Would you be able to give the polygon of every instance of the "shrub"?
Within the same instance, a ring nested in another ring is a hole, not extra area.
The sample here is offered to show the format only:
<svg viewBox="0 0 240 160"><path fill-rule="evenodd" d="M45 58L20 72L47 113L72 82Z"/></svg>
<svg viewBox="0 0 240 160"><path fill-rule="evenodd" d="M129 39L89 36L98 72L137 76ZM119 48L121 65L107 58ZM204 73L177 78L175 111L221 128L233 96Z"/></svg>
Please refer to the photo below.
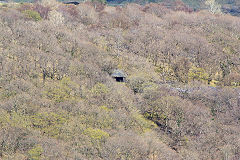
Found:
<svg viewBox="0 0 240 160"><path fill-rule="evenodd" d="M109 112L113 109L111 109L106 106L100 106L100 110L101 109L106 112Z"/></svg>
<svg viewBox="0 0 240 160"><path fill-rule="evenodd" d="M64 18L62 14L62 13L59 12L55 10L51 10L53 11L50 11L48 16L50 21L55 25L57 26L63 24L64 22Z"/></svg>
<svg viewBox="0 0 240 160"><path fill-rule="evenodd" d="M172 67L168 64L166 64L162 65L164 64L157 66L155 70L155 72L159 73L164 81L172 81L176 80L176 77L174 72L173 67Z"/></svg>
<svg viewBox="0 0 240 160"><path fill-rule="evenodd" d="M58 2L55 0L41 0L40 4L45 7L54 7L58 5Z"/></svg>
<svg viewBox="0 0 240 160"><path fill-rule="evenodd" d="M10 122L11 126L19 127L22 128L20 127L26 128L30 126L31 124L29 116L21 113L19 112L13 112L9 115L11 115Z"/></svg>
<svg viewBox="0 0 240 160"><path fill-rule="evenodd" d="M240 74L235 72L233 72L231 73L224 78L223 81L224 85L229 86L240 86Z"/></svg>
<svg viewBox="0 0 240 160"><path fill-rule="evenodd" d="M37 113L31 117L32 128L39 129L42 133L43 134L53 137L57 138L60 134L61 133L61 129L64 125L66 121L67 123L68 117L64 114L59 114L51 112L50 113L46 112L42 112L44 113Z"/></svg>
<svg viewBox="0 0 240 160"><path fill-rule="evenodd" d="M209 77L208 75L203 68L193 67L189 70L188 77L191 82L191 80L206 81L210 78Z"/></svg>
<svg viewBox="0 0 240 160"><path fill-rule="evenodd" d="M99 16L96 11L94 7L90 5L84 4L85 3L78 5L77 10L79 14L79 17L82 23L86 25L95 24L97 23L99 19L98 16Z"/></svg>
<svg viewBox="0 0 240 160"><path fill-rule="evenodd" d="M78 86L77 84L70 80L72 79L68 78L65 77L60 81L52 86L52 84L44 91L44 95L48 98L55 101L55 102L59 102L70 101L76 100L76 98L74 92L74 88L75 90Z"/></svg>
<svg viewBox="0 0 240 160"><path fill-rule="evenodd" d="M140 132L145 133L143 132L151 131L151 129L156 127L156 124L153 122L147 119L144 119L146 118L142 115L138 113L133 113L133 119L134 117L136 127L139 127L140 128Z"/></svg>
<svg viewBox="0 0 240 160"><path fill-rule="evenodd" d="M41 160L41 156L43 152L43 150L42 146L38 145L35 146L35 147L28 151L28 154L29 160Z"/></svg>
<svg viewBox="0 0 240 160"><path fill-rule="evenodd" d="M1 117L0 120L0 126L3 128L9 126L13 127L26 128L30 126L31 124L30 117L27 115L21 114L23 113L15 112L11 112L11 114L8 113L4 110L0 110Z"/></svg>
<svg viewBox="0 0 240 160"><path fill-rule="evenodd" d="M39 4L36 4L34 10L38 12L43 19L47 19L48 18L48 14L50 10L50 7L45 7Z"/></svg>
<svg viewBox="0 0 240 160"><path fill-rule="evenodd" d="M5 90L4 89L0 95L0 99L6 99L14 96L17 95L16 91Z"/></svg>
<svg viewBox="0 0 240 160"><path fill-rule="evenodd" d="M38 12L31 10L26 10L22 12L29 18L35 21L40 21L42 18Z"/></svg>
<svg viewBox="0 0 240 160"><path fill-rule="evenodd" d="M223 48L223 52L228 55L231 55L236 53L236 52L233 47L229 46L226 46L228 47Z"/></svg>
<svg viewBox="0 0 240 160"><path fill-rule="evenodd" d="M5 110L1 109L0 110L0 115L1 113L0 120L0 128L3 128L1 129L5 128L8 124L10 120L10 116Z"/></svg>
<svg viewBox="0 0 240 160"><path fill-rule="evenodd" d="M101 83L98 83L95 85L94 86L91 90L92 93L98 96L106 94L110 91L108 87L105 85Z"/></svg>
<svg viewBox="0 0 240 160"><path fill-rule="evenodd" d="M104 140L110 136L108 133L99 129L87 128L83 133L89 137L94 141L99 141Z"/></svg>
<svg viewBox="0 0 240 160"><path fill-rule="evenodd" d="M131 89L135 92L133 93L141 93L143 90L143 85L145 81L145 79L141 77L132 77L134 78L130 79L130 85Z"/></svg>
<svg viewBox="0 0 240 160"><path fill-rule="evenodd" d="M67 21L72 21L70 20L74 21L77 21L77 19L79 15L78 11L77 10L76 6L72 5L61 5L60 7L59 5L58 11L62 13L64 17L64 19L65 17Z"/></svg>

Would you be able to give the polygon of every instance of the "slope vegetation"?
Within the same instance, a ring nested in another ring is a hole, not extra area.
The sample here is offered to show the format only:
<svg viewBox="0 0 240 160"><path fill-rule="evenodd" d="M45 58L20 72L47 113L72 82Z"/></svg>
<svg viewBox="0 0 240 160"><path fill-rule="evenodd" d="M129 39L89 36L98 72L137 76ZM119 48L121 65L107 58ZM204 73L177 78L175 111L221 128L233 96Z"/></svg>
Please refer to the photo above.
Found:
<svg viewBox="0 0 240 160"><path fill-rule="evenodd" d="M240 19L229 15L214 15L205 11L188 13L180 10L176 11L170 10L159 4L148 4L144 6L132 4L122 7L111 7L97 4L83 3L77 6L67 5L53 1L46 3L6 5L0 7L0 159L7 160L38 160L42 159L61 160L93 159L172 160L240 159L239 117L240 69ZM110 76L114 69L121 69L127 74L127 81L123 83L117 82Z"/></svg>

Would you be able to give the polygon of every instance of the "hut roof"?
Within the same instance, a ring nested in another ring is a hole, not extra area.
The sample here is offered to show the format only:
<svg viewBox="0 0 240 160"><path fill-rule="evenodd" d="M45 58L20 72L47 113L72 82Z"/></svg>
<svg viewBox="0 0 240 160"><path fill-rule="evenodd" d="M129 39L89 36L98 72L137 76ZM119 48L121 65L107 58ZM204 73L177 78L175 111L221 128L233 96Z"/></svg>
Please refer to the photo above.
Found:
<svg viewBox="0 0 240 160"><path fill-rule="evenodd" d="M125 78L126 77L125 73L121 70L117 70L119 69L116 70L115 69L111 75L113 77L124 77Z"/></svg>

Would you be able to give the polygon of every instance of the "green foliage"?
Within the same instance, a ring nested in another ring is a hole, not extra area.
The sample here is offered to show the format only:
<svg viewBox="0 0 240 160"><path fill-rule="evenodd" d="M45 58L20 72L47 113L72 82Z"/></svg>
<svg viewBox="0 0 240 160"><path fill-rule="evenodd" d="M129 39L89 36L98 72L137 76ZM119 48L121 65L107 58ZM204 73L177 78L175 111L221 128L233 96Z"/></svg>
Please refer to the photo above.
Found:
<svg viewBox="0 0 240 160"><path fill-rule="evenodd" d="M135 125L140 128L140 132L146 133L144 132L152 131L150 130L156 127L156 124L153 122L147 119L144 119L146 118L142 115L138 113L133 113L133 115L132 115L134 119L136 124Z"/></svg>
<svg viewBox="0 0 240 160"><path fill-rule="evenodd" d="M240 86L240 74L235 72L236 73L233 72L231 73L225 77L224 77L223 81L224 85L229 86L236 87Z"/></svg>
<svg viewBox="0 0 240 160"><path fill-rule="evenodd" d="M0 119L0 128L4 128L9 124L10 120L10 116L5 110L1 109L0 110L0 116L1 114Z"/></svg>
<svg viewBox="0 0 240 160"><path fill-rule="evenodd" d="M153 83L151 82L152 76L147 73L141 72L143 73L140 73L136 75L131 75L128 79L128 84L131 89L136 93L141 93L145 90L150 90L158 87Z"/></svg>
<svg viewBox="0 0 240 160"><path fill-rule="evenodd" d="M101 109L107 112L109 112L113 109L111 109L106 106L100 106L100 110Z"/></svg>
<svg viewBox="0 0 240 160"><path fill-rule="evenodd" d="M240 86L240 81L236 82L231 82L230 86L236 87Z"/></svg>
<svg viewBox="0 0 240 160"><path fill-rule="evenodd" d="M0 99L5 99L15 96L17 94L16 91L4 90L0 93Z"/></svg>
<svg viewBox="0 0 240 160"><path fill-rule="evenodd" d="M72 101L76 100L76 97L74 93L74 89L78 87L78 85L72 81L71 80L70 78L64 77L62 80L57 83L51 84L50 85L46 90L45 92L44 90L44 95L48 98L55 101L55 102Z"/></svg>
<svg viewBox="0 0 240 160"><path fill-rule="evenodd" d="M203 68L194 67L194 65L189 71L188 75L189 81L193 80L204 81L208 81L209 77L208 75Z"/></svg>
<svg viewBox="0 0 240 160"><path fill-rule="evenodd" d="M152 112L146 112L142 115L146 118L152 120L152 119L156 119L158 116L159 115L155 112L151 113Z"/></svg>
<svg viewBox="0 0 240 160"><path fill-rule="evenodd" d="M230 70L231 64L228 62L220 62L220 67L222 72L221 75L222 73L222 78L223 78L227 77L230 73L231 71Z"/></svg>
<svg viewBox="0 0 240 160"><path fill-rule="evenodd" d="M131 77L129 78L130 84L131 89L136 93L141 93L143 90L143 85L145 81L145 79L143 77L139 76L140 77L137 76L135 77Z"/></svg>
<svg viewBox="0 0 240 160"><path fill-rule="evenodd" d="M67 115L63 113L59 114L51 112L50 113L46 112L42 112L44 113L37 113L31 117L32 128L39 129L42 133L43 134L53 137L57 137L56 138L61 134L61 130L64 125L67 121L68 119Z"/></svg>
<svg viewBox="0 0 240 160"><path fill-rule="evenodd" d="M231 55L236 53L236 52L233 47L229 46L226 46L228 47L223 48L223 52L228 55Z"/></svg>
<svg viewBox="0 0 240 160"><path fill-rule="evenodd" d="M41 156L43 152L43 150L42 146L38 145L35 146L35 147L28 151L28 154L29 160L41 160L42 159Z"/></svg>
<svg viewBox="0 0 240 160"><path fill-rule="evenodd" d="M107 42L105 38L101 36L101 37L98 38L94 40L94 42L97 46L105 51L110 51L110 49L107 45Z"/></svg>
<svg viewBox="0 0 240 160"><path fill-rule="evenodd" d="M91 4L82 3L78 6L59 4L53 0L51 6L47 7L41 2L34 4L19 6L16 10L14 7L0 11L0 158L13 160L62 159L186 159L221 159L218 152L207 152L216 151L223 145L229 145L233 156L239 157L239 152L234 153L238 144L233 139L239 139L238 130L239 117L238 96L238 89L232 86L239 86L238 43L235 35L239 26L238 19L227 15L216 16L204 11L191 13L178 11L171 11L160 4L148 4L141 6L134 4L129 4L121 9L102 5L95 2ZM118 83L110 79L111 71L118 68L122 69L128 74L126 83ZM32 12L33 8L46 18L41 21L36 13ZM182 10L186 9L180 1L176 1L179 6L175 10ZM212 87L202 84L209 81ZM225 86L229 86L225 92L221 92ZM47 19L49 10L54 10ZM224 137L227 141L222 142L220 137ZM26 10L21 14L15 14L22 10ZM187 83L196 79L197 83ZM223 86L215 88L218 84ZM191 0L184 0L190 3Z"/></svg>
<svg viewBox="0 0 240 160"><path fill-rule="evenodd" d="M177 59L177 60L173 65L172 67L174 72L174 75L177 80L178 81L184 83L188 83L188 75L189 69L190 69L192 64L190 63L188 59L184 58L180 58L182 59Z"/></svg>
<svg viewBox="0 0 240 160"><path fill-rule="evenodd" d="M39 13L35 11L31 10L26 10L22 12L29 18L34 20L35 21L40 21L42 19Z"/></svg>
<svg viewBox="0 0 240 160"><path fill-rule="evenodd" d="M209 85L213 87L216 87L218 85L219 81L215 80L212 80Z"/></svg>
<svg viewBox="0 0 240 160"><path fill-rule="evenodd" d="M0 116L1 114L0 121L0 126L4 127L3 128L8 126L15 127L23 128L27 128L31 126L31 120L29 116L24 114L20 112L16 112L14 111L10 113L5 112L7 111L1 110L0 111Z"/></svg>
<svg viewBox="0 0 240 160"><path fill-rule="evenodd" d="M180 108L176 108L173 113L174 113L176 119L176 123L178 127L180 127L182 122L184 121L184 113L182 109Z"/></svg>
<svg viewBox="0 0 240 160"><path fill-rule="evenodd" d="M157 122L163 126L172 128L181 127L182 122L184 121L184 117L185 115L183 105L180 98L179 97L171 96L164 96L166 97L161 97L161 99L157 99L156 101L151 102L151 106L147 107L150 108L144 113L144 117L155 122Z"/></svg>
<svg viewBox="0 0 240 160"><path fill-rule="evenodd" d="M98 96L106 94L110 91L108 87L105 85L101 83L98 83L95 85L94 86L91 90L92 93Z"/></svg>
<svg viewBox="0 0 240 160"><path fill-rule="evenodd" d="M163 79L163 80L170 81L176 80L175 73L174 75L174 71L170 65L168 64L164 64L157 66L155 70L155 72L159 73Z"/></svg>
<svg viewBox="0 0 240 160"><path fill-rule="evenodd" d="M102 129L108 129L113 127L113 118L109 115L110 109L102 108L101 107L101 111L98 114L94 113L85 114L78 116L79 120L78 118L79 123L83 124L87 127L96 127Z"/></svg>
<svg viewBox="0 0 240 160"><path fill-rule="evenodd" d="M30 117L27 115L20 112L13 112L9 115L11 115L10 122L11 126L20 127L26 128L31 126L31 124Z"/></svg>
<svg viewBox="0 0 240 160"><path fill-rule="evenodd" d="M87 135L89 137L94 141L99 141L104 140L110 136L108 133L99 129L90 128L86 128L88 129L84 130L83 134Z"/></svg>

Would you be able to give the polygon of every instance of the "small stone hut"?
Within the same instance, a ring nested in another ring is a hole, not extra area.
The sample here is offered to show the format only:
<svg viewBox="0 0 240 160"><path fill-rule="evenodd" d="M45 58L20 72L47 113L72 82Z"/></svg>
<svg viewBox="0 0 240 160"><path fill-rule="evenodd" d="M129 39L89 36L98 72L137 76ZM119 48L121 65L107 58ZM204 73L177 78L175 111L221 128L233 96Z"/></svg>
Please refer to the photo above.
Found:
<svg viewBox="0 0 240 160"><path fill-rule="evenodd" d="M117 69L116 70L115 69L111 75L117 82L125 82L126 78L126 74L121 70Z"/></svg>

